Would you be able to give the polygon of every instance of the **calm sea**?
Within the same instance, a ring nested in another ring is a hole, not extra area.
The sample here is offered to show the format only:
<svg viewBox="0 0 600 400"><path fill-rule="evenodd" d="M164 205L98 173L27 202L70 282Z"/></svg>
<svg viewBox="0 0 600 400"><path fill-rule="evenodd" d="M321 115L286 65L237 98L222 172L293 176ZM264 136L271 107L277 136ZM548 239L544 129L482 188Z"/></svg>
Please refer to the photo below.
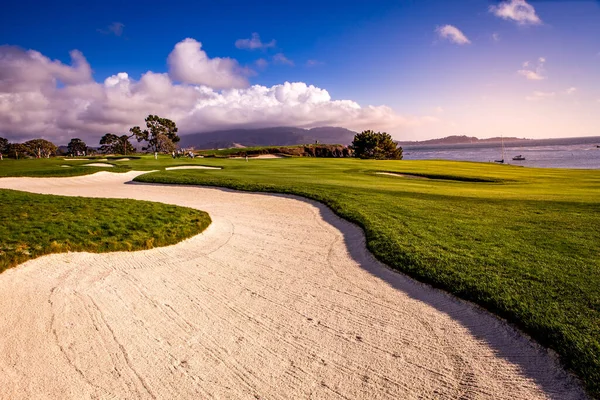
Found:
<svg viewBox="0 0 600 400"><path fill-rule="evenodd" d="M600 137L585 137L581 138L546 139L517 142L505 142L505 163L532 167L555 168L600 169L600 148L596 147L600 144ZM486 162L502 159L501 143L475 143L472 144L403 146L404 152L404 159L409 160L438 159ZM513 161L512 158L518 155L525 157L525 161Z"/></svg>

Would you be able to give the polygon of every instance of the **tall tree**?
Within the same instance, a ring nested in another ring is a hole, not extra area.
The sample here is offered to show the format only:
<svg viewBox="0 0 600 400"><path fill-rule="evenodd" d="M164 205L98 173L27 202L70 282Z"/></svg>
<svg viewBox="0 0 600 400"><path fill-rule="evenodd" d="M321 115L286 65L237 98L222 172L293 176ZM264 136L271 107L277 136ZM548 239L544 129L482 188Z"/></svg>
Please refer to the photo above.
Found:
<svg viewBox="0 0 600 400"><path fill-rule="evenodd" d="M384 132L375 132L371 130L367 130L355 135L354 139L350 147L354 150L355 157L366 159L393 159L398 160L402 159L402 148L395 143L390 135Z"/></svg>
<svg viewBox="0 0 600 400"><path fill-rule="evenodd" d="M68 144L67 149L68 147L68 153L71 155L85 155L87 150L87 145L81 139L77 138L73 138Z"/></svg>
<svg viewBox="0 0 600 400"><path fill-rule="evenodd" d="M154 115L149 115L145 120L147 129L143 130L143 132L139 126L132 127L130 131L137 139L140 142L144 141L148 145L142 149L145 150L150 150L156 153L164 151L173 151L163 149L170 149L175 143L179 142L180 138L177 134L178 129L174 121ZM169 140L171 144L167 143Z"/></svg>
<svg viewBox="0 0 600 400"><path fill-rule="evenodd" d="M38 158L48 158L57 152L57 146L47 140L43 139L34 139L24 143L24 147L25 146L29 155Z"/></svg>
<svg viewBox="0 0 600 400"><path fill-rule="evenodd" d="M134 153L136 150L129 141L130 136L126 135L118 136L111 133L107 133L101 138L100 143L100 151L104 153L122 154L126 155L129 153Z"/></svg>
<svg viewBox="0 0 600 400"><path fill-rule="evenodd" d="M0 137L0 158L4 155L8 155L8 153L9 143L7 139Z"/></svg>

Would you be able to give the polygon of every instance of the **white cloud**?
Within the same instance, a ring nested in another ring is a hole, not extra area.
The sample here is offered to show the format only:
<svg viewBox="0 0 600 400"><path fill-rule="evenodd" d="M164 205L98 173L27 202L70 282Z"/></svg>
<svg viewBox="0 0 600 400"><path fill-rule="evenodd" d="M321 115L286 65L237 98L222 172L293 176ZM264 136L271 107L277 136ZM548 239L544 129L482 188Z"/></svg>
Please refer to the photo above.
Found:
<svg viewBox="0 0 600 400"><path fill-rule="evenodd" d="M438 113L443 113L444 111L444 109L440 106L439 106L435 108L435 112Z"/></svg>
<svg viewBox="0 0 600 400"><path fill-rule="evenodd" d="M548 92L534 91L532 95L526 97L526 100L531 101L540 101L552 98L554 98L556 94L555 92Z"/></svg>
<svg viewBox="0 0 600 400"><path fill-rule="evenodd" d="M566 89L565 93L568 95L570 95L576 92L577 90L577 88L575 87L571 87L567 89Z"/></svg>
<svg viewBox="0 0 600 400"><path fill-rule="evenodd" d="M435 32L437 32L440 38L447 39L452 42L460 45L467 44L471 43L469 39L457 28L451 25L444 25L444 26L436 28Z"/></svg>
<svg viewBox="0 0 600 400"><path fill-rule="evenodd" d="M273 56L273 61L275 64L286 65L294 66L294 62L286 57L283 53L278 53Z"/></svg>
<svg viewBox="0 0 600 400"><path fill-rule="evenodd" d="M246 49L251 50L260 49L265 50L263 49L271 48L276 46L276 41L272 40L266 44L262 42L258 33L252 33L251 38L249 39L239 39L235 41L235 46L240 49Z"/></svg>
<svg viewBox="0 0 600 400"><path fill-rule="evenodd" d="M220 79L202 79L213 82L213 86L173 82L171 74L147 72L137 81L124 72L109 77L103 82L95 82L91 77L91 68L81 53L73 50L71 66L51 60L37 52L0 45L0 134L13 140L25 140L35 137L43 137L60 144L67 143L71 137L80 137L93 146L105 132L124 133L133 125L140 125L148 114L156 114L175 120L182 134L237 127L270 127L282 125L308 127L327 125L344 126L353 129L399 130L437 121L431 117L402 117L386 106L362 106L351 100L333 100L327 90L300 82L287 82L269 87L260 85L219 90L223 85ZM181 75L190 71L177 69L178 63L191 59L191 74L195 79L199 76L194 65L201 47L198 42L189 39L178 44L169 57L171 66Z"/></svg>
<svg viewBox="0 0 600 400"><path fill-rule="evenodd" d="M498 17L508 20L512 20L522 25L535 25L543 23L537 15L533 6L529 4L524 0L508 0L502 2L497 6L493 5L489 7L489 11Z"/></svg>
<svg viewBox="0 0 600 400"><path fill-rule="evenodd" d="M525 61L522 65L523 69L517 71L517 73L525 77L529 80L543 80L547 78L544 75L545 70L544 67L546 60L544 57L539 57L537 67L534 69L531 68L531 64L529 61Z"/></svg>
<svg viewBox="0 0 600 400"><path fill-rule="evenodd" d="M529 80L543 80L546 78L538 73L538 72L530 70L519 70L518 72L519 74L524 76Z"/></svg>
<svg viewBox="0 0 600 400"><path fill-rule="evenodd" d="M308 59L310 60L307 60L306 65L308 67L312 67L324 64L323 62L316 60L312 59Z"/></svg>
<svg viewBox="0 0 600 400"><path fill-rule="evenodd" d="M118 37L122 36L125 25L123 23L119 22L114 22L108 26L104 29L97 29L98 32L108 35L109 34L113 34Z"/></svg>
<svg viewBox="0 0 600 400"><path fill-rule="evenodd" d="M202 44L194 39L188 38L176 44L174 50L168 55L169 75L174 79L184 83L206 85L218 89L248 87L248 82L244 75L247 75L247 71L240 67L236 60L229 58L208 58L207 54L201 49Z"/></svg>
<svg viewBox="0 0 600 400"><path fill-rule="evenodd" d="M263 69L267 67L269 63L268 62L266 59L262 58L255 60L255 65L259 68Z"/></svg>
<svg viewBox="0 0 600 400"><path fill-rule="evenodd" d="M497 42L500 41L500 34L496 33L492 33L492 37L493 41Z"/></svg>

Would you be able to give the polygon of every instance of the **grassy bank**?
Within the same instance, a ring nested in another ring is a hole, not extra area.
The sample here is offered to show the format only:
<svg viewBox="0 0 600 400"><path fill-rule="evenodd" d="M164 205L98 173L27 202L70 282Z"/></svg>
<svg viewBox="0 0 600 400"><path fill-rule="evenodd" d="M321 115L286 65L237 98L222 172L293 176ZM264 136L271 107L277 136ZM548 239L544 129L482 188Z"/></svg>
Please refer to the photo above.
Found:
<svg viewBox="0 0 600 400"><path fill-rule="evenodd" d="M600 171L533 169L477 163L430 161L370 161L334 159L281 159L277 160L204 160L204 164L224 166L223 170L203 171L193 170L165 171L139 176L136 180L146 182L211 185L243 190L298 194L325 203L339 215L362 226L365 231L369 249L383 262L418 279L475 302L514 323L544 345L558 351L565 366L579 375L594 395L600 395L600 231ZM402 177L376 174L382 171L419 175Z"/></svg>
<svg viewBox="0 0 600 400"><path fill-rule="evenodd" d="M0 190L0 271L45 254L72 251L104 252L113 251L129 251L145 249L173 244L203 231L211 223L208 214L193 209L143 201L112 199L98 199L42 195L10 190Z"/></svg>

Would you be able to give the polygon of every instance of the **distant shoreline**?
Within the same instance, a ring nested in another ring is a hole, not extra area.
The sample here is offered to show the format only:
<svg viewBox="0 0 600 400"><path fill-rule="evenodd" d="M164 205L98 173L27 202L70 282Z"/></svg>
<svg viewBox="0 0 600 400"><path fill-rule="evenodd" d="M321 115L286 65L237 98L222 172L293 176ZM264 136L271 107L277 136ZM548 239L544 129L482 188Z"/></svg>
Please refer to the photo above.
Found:
<svg viewBox="0 0 600 400"><path fill-rule="evenodd" d="M462 135L464 136L451 136L437 139L433 139L421 141L397 141L398 144L402 146L417 146L462 145L473 145L480 144L501 143L503 140L505 144L523 143L524 144L561 144L576 141L580 143L595 143L600 144L600 136L595 136L555 138L537 139L510 137L497 137L480 139L476 137L470 137Z"/></svg>

